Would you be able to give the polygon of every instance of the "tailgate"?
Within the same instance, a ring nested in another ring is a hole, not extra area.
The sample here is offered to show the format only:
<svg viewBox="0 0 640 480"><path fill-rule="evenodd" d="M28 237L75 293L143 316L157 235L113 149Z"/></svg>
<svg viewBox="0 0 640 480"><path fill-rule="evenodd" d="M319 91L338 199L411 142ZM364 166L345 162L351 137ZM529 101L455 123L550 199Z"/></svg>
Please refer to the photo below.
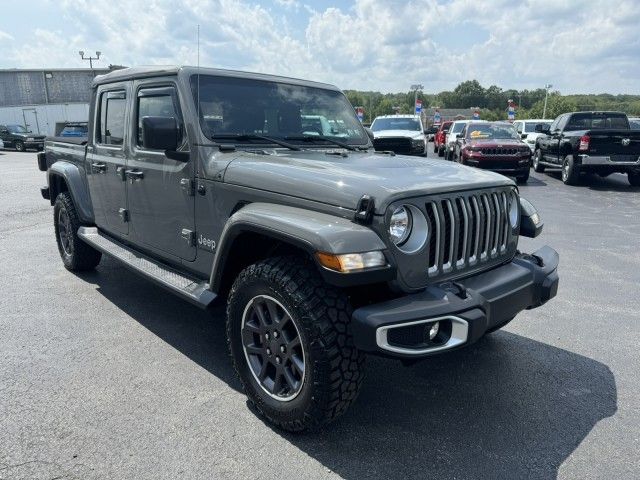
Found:
<svg viewBox="0 0 640 480"><path fill-rule="evenodd" d="M591 130L586 133L590 137L589 150L589 154L601 156L610 156L612 161L637 161L640 156L640 130Z"/></svg>

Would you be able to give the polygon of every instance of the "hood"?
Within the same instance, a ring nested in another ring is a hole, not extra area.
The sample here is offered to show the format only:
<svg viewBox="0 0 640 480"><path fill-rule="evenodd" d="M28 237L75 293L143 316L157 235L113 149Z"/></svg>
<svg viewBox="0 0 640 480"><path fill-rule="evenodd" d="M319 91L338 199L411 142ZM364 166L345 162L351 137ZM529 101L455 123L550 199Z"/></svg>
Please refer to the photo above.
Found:
<svg viewBox="0 0 640 480"><path fill-rule="evenodd" d="M376 214L382 214L391 202L399 199L453 191L508 185L513 185L513 181L499 174L440 160L432 160L398 155L394 156L371 153L349 153L346 157L329 155L324 151L307 151L273 155L263 155L244 152L229 163L223 178L224 182L306 199L354 210L363 194L375 198Z"/></svg>
<svg viewBox="0 0 640 480"><path fill-rule="evenodd" d="M385 130L383 131L374 132L374 138L400 137L405 137L415 139L424 139L424 133L413 130Z"/></svg>
<svg viewBox="0 0 640 480"><path fill-rule="evenodd" d="M41 139L45 139L45 135L38 134L34 133L29 133L16 132L10 134L17 137L28 138Z"/></svg>

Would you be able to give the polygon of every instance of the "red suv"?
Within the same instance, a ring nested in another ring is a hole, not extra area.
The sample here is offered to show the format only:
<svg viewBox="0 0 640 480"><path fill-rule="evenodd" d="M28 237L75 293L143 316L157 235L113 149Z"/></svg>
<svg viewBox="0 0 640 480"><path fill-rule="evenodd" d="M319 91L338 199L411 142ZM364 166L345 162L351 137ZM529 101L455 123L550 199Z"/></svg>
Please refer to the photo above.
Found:
<svg viewBox="0 0 640 480"><path fill-rule="evenodd" d="M446 135L451 127L453 121L444 121L440 126L434 137L434 153L438 153L439 158L440 157L444 156L445 145L446 141Z"/></svg>

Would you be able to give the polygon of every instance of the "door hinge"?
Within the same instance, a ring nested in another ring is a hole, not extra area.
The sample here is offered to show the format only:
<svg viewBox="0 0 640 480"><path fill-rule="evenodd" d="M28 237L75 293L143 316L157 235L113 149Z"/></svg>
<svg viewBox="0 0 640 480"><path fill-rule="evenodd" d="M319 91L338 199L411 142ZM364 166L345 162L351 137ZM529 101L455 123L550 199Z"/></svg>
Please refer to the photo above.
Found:
<svg viewBox="0 0 640 480"><path fill-rule="evenodd" d="M118 213L123 222L128 222L129 220L129 212L127 209L123 208L119 208Z"/></svg>
<svg viewBox="0 0 640 480"><path fill-rule="evenodd" d="M195 194L195 187L194 182L192 179L186 178L182 178L180 181L180 185L182 190L186 191L188 196L194 196Z"/></svg>
<svg viewBox="0 0 640 480"><path fill-rule="evenodd" d="M181 231L181 237L187 242L189 246L195 246L196 244L195 239L196 241L196 235L194 231L184 228Z"/></svg>

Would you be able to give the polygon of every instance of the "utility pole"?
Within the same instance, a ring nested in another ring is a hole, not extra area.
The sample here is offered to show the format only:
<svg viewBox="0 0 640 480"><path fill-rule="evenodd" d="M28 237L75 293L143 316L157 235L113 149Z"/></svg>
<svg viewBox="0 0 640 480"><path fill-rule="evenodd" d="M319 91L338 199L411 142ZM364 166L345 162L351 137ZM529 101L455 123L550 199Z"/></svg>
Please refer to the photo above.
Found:
<svg viewBox="0 0 640 480"><path fill-rule="evenodd" d="M418 91L424 89L424 86L420 84L413 84L412 86L411 84L410 90L414 91L414 100L413 111L415 114L415 109L417 102L417 97Z"/></svg>
<svg viewBox="0 0 640 480"><path fill-rule="evenodd" d="M95 52L96 56L94 58L90 55L87 57L84 56L85 51L78 51L79 55L80 55L82 60L88 60L90 63L90 67L93 71L93 66L92 64L93 60L99 60L101 54L100 50Z"/></svg>
<svg viewBox="0 0 640 480"><path fill-rule="evenodd" d="M546 119L546 115L547 103L549 89L553 87L552 86L551 84L546 84L545 87L545 98L543 112L543 119Z"/></svg>

